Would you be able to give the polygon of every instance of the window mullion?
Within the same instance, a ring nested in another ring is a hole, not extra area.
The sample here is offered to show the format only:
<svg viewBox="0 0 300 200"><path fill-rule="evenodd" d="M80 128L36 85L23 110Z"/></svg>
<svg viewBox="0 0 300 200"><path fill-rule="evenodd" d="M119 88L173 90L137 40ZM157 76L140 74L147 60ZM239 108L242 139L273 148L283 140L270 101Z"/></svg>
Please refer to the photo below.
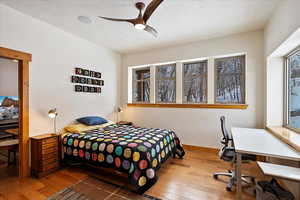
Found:
<svg viewBox="0 0 300 200"><path fill-rule="evenodd" d="M207 75L207 102L208 104L212 104L214 103L215 95L215 75L214 60L215 59L211 58L209 60L208 58Z"/></svg>
<svg viewBox="0 0 300 200"><path fill-rule="evenodd" d="M156 77L155 79L156 73L156 66L152 65L151 67L150 65L150 103L155 103L156 85L155 86Z"/></svg>
<svg viewBox="0 0 300 200"><path fill-rule="evenodd" d="M177 62L176 65L176 103L178 104L182 104L183 100L183 89L182 87L183 83L182 62Z"/></svg>

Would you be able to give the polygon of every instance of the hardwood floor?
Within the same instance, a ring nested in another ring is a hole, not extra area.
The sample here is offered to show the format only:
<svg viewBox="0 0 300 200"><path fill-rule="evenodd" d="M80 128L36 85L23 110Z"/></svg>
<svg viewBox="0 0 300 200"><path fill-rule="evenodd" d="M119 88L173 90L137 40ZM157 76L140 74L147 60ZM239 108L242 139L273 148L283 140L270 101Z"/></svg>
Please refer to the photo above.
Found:
<svg viewBox="0 0 300 200"><path fill-rule="evenodd" d="M215 172L224 172L228 169L230 169L230 165L220 160L215 152L206 152L194 150L186 151L186 155L183 160L175 159L170 159L159 171L159 181L150 189L145 193L162 199L171 200L218 200L235 199L235 192L227 192L225 189L226 183L212 178L212 174ZM54 193L85 178L90 174L96 174L89 172L92 170L87 170L75 167L65 168L40 179L32 178L32 177L20 179L15 176L7 176L8 171L12 175L13 168L0 167L0 200L20 200L36 200L45 199ZM257 176L259 179L264 178L257 166L256 163L252 163L243 165L243 173ZM112 176L103 172L96 176L106 177L117 182L122 181L123 177ZM250 189L244 189L244 199L256 199L249 194Z"/></svg>

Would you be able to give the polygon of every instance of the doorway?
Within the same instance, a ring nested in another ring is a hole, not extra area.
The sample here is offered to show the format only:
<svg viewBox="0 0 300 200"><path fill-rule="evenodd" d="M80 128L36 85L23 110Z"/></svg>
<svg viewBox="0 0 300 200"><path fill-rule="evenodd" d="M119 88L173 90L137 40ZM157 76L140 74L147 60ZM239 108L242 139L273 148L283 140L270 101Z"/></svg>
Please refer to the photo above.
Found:
<svg viewBox="0 0 300 200"><path fill-rule="evenodd" d="M14 132L18 134L18 152L19 158L18 167L19 177L24 177L29 176L30 172L29 167L29 63L31 60L31 54L2 47L0 47L0 58L7 59L13 62L17 63L18 81L18 114L17 127L17 131ZM10 100L15 100L17 99L12 95L9 101L10 103L4 105L11 105L8 107L12 108L13 101ZM7 146L12 146L8 142Z"/></svg>
<svg viewBox="0 0 300 200"><path fill-rule="evenodd" d="M0 179L6 177L18 176L18 157L19 131L19 106L18 83L18 61L13 60L4 58L0 58Z"/></svg>

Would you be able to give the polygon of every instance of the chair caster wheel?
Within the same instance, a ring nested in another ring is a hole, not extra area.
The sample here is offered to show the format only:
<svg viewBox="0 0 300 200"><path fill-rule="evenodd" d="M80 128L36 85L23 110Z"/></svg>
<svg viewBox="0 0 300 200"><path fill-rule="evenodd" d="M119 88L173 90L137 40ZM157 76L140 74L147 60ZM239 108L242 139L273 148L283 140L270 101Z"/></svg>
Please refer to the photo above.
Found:
<svg viewBox="0 0 300 200"><path fill-rule="evenodd" d="M218 179L218 177L215 173L213 176L214 179Z"/></svg>
<svg viewBox="0 0 300 200"><path fill-rule="evenodd" d="M230 187L226 187L226 191L231 192L232 191Z"/></svg>

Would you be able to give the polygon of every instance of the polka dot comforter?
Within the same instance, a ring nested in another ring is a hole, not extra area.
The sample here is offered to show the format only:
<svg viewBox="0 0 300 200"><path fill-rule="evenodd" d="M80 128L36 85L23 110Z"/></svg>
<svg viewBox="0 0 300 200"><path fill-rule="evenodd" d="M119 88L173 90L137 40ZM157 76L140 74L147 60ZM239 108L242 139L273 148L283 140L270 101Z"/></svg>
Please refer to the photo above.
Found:
<svg viewBox="0 0 300 200"><path fill-rule="evenodd" d="M157 178L156 172L165 161L171 156L175 157L176 155L181 159L184 155L184 151L178 138L173 131L162 129L142 128L133 126L121 125L116 125L114 124L101 129L94 130L84 133L79 134L71 133L66 134L63 138L64 159L71 159L72 161L87 162L94 165L105 167L114 168L128 174L130 181L139 192L143 192L152 186L156 182Z"/></svg>

